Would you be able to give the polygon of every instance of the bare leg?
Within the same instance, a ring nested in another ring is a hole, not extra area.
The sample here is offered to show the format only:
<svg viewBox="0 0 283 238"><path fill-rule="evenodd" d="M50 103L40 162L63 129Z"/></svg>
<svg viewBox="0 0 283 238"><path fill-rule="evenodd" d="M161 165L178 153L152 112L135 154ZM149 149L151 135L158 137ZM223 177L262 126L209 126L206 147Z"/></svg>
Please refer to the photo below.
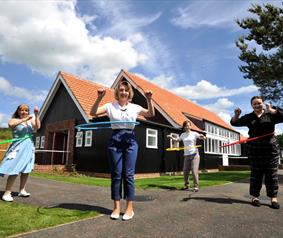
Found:
<svg viewBox="0 0 283 238"><path fill-rule="evenodd" d="M29 174L27 173L22 173L20 177L20 191L24 189L25 189L25 187Z"/></svg>
<svg viewBox="0 0 283 238"><path fill-rule="evenodd" d="M4 195L6 195L11 194L12 190L12 187L17 177L17 175L10 175L9 177L8 175L6 186Z"/></svg>
<svg viewBox="0 0 283 238"><path fill-rule="evenodd" d="M120 200L114 200L114 208L112 214L116 215L120 215Z"/></svg>
<svg viewBox="0 0 283 238"><path fill-rule="evenodd" d="M131 201L127 200L126 203L126 209L125 214L130 215L128 216L132 216L133 210L133 201Z"/></svg>
<svg viewBox="0 0 283 238"><path fill-rule="evenodd" d="M271 200L271 202L278 202L277 197L272 197Z"/></svg>

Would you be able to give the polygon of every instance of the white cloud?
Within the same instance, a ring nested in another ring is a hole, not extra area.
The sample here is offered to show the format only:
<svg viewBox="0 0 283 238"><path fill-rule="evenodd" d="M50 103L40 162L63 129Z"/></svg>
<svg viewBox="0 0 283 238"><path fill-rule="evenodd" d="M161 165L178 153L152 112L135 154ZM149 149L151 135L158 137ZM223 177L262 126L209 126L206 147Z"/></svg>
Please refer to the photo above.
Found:
<svg viewBox="0 0 283 238"><path fill-rule="evenodd" d="M201 80L195 85L187 85L180 87L179 87L172 89L172 91L182 97L183 97L191 99L207 99L223 97L238 95L243 94L248 94L254 92L258 90L256 86L252 85L235 89L228 89L225 87L220 87L205 80Z"/></svg>
<svg viewBox="0 0 283 238"><path fill-rule="evenodd" d="M234 106L234 103L226 98L219 98L216 102L211 104L203 105L203 107L210 111L214 112L216 114L224 121L228 124L230 124L231 115L230 115L229 111L230 111L229 109Z"/></svg>
<svg viewBox="0 0 283 238"><path fill-rule="evenodd" d="M0 127L5 128L9 127L8 126L8 120L9 120L11 116L5 115L7 114L0 113Z"/></svg>
<svg viewBox="0 0 283 238"><path fill-rule="evenodd" d="M275 128L275 135L279 135L283 134L283 125L281 124L277 124Z"/></svg>
<svg viewBox="0 0 283 238"><path fill-rule="evenodd" d="M91 78L97 81L108 85L122 68L130 69L144 63L148 58L146 54L142 53L135 49L136 40L127 39L123 40L107 36L95 35L94 37L88 29L95 29L94 23L97 16L80 16L76 11L76 1L44 1L39 3L35 1L6 1L1 3L0 14L0 55L3 61L25 64L33 70L45 74L53 74L59 70L65 70ZM157 16L150 20L153 21ZM140 24L148 24L144 22Z"/></svg>
<svg viewBox="0 0 283 238"><path fill-rule="evenodd" d="M209 1L191 1L187 4L181 6L175 10L175 17L171 19L172 24L186 29L190 28L209 27L228 28L241 29L237 26L236 21L237 19L241 19L251 15L248 11L252 4L270 3L280 7L281 1L272 0L266 1L259 0L247 1L225 1L211 0Z"/></svg>
<svg viewBox="0 0 283 238"><path fill-rule="evenodd" d="M10 82L4 78L0 76L0 92L7 96L9 96L24 99L28 101L29 102L42 102L45 98L47 94L47 91L43 90L39 91L31 90L29 90L25 88L15 86L10 84Z"/></svg>

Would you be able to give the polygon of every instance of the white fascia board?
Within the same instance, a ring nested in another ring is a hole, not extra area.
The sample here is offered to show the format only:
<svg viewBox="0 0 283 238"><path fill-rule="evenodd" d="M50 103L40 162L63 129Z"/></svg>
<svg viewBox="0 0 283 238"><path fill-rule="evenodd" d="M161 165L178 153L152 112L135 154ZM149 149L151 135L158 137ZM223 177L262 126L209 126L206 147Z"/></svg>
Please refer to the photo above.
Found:
<svg viewBox="0 0 283 238"><path fill-rule="evenodd" d="M86 115L84 111L74 95L70 89L62 76L58 74L58 75L51 89L48 94L46 99L40 111L39 118L40 116L40 120L42 120L46 112L55 96L59 88L61 83L62 83L70 96L81 114L87 124L89 122L89 118Z"/></svg>

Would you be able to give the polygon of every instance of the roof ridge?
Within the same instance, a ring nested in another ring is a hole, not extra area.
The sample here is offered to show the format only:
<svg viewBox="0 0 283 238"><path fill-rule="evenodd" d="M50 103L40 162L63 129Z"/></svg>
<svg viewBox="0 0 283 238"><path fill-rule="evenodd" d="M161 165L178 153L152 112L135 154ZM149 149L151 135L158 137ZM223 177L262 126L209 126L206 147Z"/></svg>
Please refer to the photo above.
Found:
<svg viewBox="0 0 283 238"><path fill-rule="evenodd" d="M87 83L92 84L95 86L100 86L107 89L112 90L113 90L113 89L104 85L100 83L96 83L89 79L84 79L71 73L63 71L59 71L60 76L61 75L64 75L75 78L76 79Z"/></svg>

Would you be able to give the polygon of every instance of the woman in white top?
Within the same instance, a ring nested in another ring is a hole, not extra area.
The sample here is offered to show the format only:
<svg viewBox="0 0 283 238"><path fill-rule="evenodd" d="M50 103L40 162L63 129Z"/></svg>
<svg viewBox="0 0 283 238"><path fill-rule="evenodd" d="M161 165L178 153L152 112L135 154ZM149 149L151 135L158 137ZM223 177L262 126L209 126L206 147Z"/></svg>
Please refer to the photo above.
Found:
<svg viewBox="0 0 283 238"><path fill-rule="evenodd" d="M134 182L135 166L137 157L138 147L133 129L135 127L133 123L122 123L118 124L112 124L113 133L108 144L108 152L111 170L111 198L114 202L114 208L110 218L113 219L118 219L120 215L120 200L122 197L122 183L124 188L124 199L126 199L126 210L122 218L124 220L128 220L132 219L134 215L133 206L133 201L135 197L134 190ZM125 81L121 81L115 89L115 98L117 101L111 103L107 103L99 107L99 103L100 103L105 94L105 89L98 89L98 97L91 110L91 116L97 116L106 113L110 119L110 121L124 121L135 122L138 115L141 115L147 117L152 117L155 115L151 100L152 96L152 91L146 91L145 94L147 100L148 110L136 104L131 103L133 96L133 91L131 85Z"/></svg>
<svg viewBox="0 0 283 238"><path fill-rule="evenodd" d="M194 191L197 192L199 188L199 181L198 174L200 158L199 154L198 149L196 146L196 142L198 138L199 139L205 140L206 138L205 136L194 131L191 131L191 122L189 121L184 121L183 124L183 128L185 132L181 134L179 138L175 138L171 135L166 136L173 140L178 142L183 141L184 147L184 162L183 169L184 181L184 185L183 190L188 190L189 188L189 177L190 169L192 169L193 178L194 182Z"/></svg>

